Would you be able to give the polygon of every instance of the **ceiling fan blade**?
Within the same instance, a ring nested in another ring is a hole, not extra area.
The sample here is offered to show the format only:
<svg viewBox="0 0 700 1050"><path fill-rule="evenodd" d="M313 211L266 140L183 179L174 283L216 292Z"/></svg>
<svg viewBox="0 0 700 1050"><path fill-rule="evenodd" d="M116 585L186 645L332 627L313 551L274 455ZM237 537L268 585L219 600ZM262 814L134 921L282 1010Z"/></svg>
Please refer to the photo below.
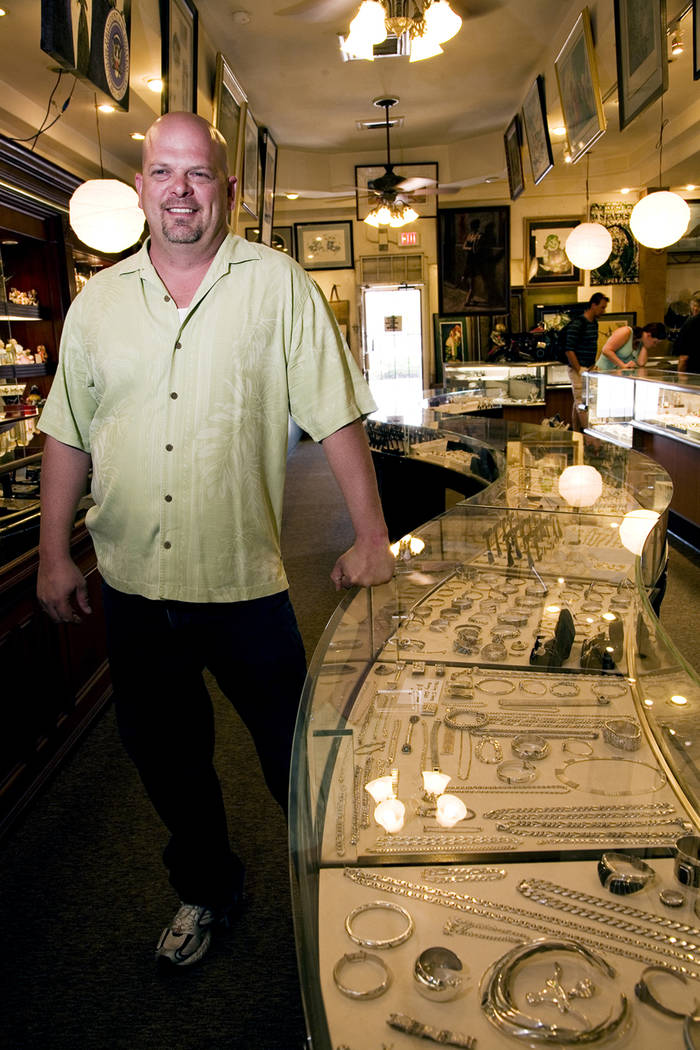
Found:
<svg viewBox="0 0 700 1050"><path fill-rule="evenodd" d="M437 185L436 180L423 177L410 177L403 180L397 185L397 189L401 192L413 192L431 187Z"/></svg>
<svg viewBox="0 0 700 1050"><path fill-rule="evenodd" d="M323 190L281 189L275 191L275 196L280 197L285 197L289 194L294 194L303 199L334 199L351 198L355 196L355 188L349 188L342 190L335 191Z"/></svg>
<svg viewBox="0 0 700 1050"><path fill-rule="evenodd" d="M504 180L506 176L506 172L477 176L467 179L446 183L440 183L436 188L437 194L448 194L457 192L461 189L470 187L488 182Z"/></svg>
<svg viewBox="0 0 700 1050"><path fill-rule="evenodd" d="M346 16L356 6L352 0L301 0L291 6L279 10L274 13L279 16L297 18L312 22L318 22Z"/></svg>

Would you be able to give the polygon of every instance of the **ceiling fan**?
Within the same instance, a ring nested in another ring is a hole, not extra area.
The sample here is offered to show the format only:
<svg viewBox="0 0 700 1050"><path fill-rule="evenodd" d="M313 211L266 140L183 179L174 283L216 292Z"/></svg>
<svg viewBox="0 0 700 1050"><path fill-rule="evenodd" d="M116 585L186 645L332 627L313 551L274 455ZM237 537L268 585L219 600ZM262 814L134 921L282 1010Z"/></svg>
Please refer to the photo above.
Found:
<svg viewBox="0 0 700 1050"><path fill-rule="evenodd" d="M329 21L333 19L347 17L359 4L359 0L300 0L298 2L279 10L274 14L285 17L291 17L313 22ZM453 10L464 19L478 17L489 13L502 5L506 0L450 0ZM420 11L424 6L422 2L411 3L407 0L386 0L389 8L395 7L414 8Z"/></svg>

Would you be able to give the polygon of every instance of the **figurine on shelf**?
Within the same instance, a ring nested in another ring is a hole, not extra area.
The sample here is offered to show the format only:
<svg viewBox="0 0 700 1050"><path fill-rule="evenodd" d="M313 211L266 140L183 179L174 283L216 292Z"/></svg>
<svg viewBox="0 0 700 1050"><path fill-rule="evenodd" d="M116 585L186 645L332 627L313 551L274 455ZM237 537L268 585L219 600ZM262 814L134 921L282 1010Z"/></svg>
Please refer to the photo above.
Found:
<svg viewBox="0 0 700 1050"><path fill-rule="evenodd" d="M5 365L14 365L16 362L16 357L18 344L14 338L11 338L4 344Z"/></svg>
<svg viewBox="0 0 700 1050"><path fill-rule="evenodd" d="M15 305L30 306L39 306L39 302L38 295L35 289L30 289L27 293L13 287L8 290L8 300Z"/></svg>
<svg viewBox="0 0 700 1050"><path fill-rule="evenodd" d="M34 356L36 363L46 363L48 360L48 354L46 348L43 344L38 344Z"/></svg>
<svg viewBox="0 0 700 1050"><path fill-rule="evenodd" d="M15 364L34 364L34 358L32 354L21 345L16 343L15 348Z"/></svg>
<svg viewBox="0 0 700 1050"><path fill-rule="evenodd" d="M37 385L31 385L29 392L24 399L26 404L36 407L42 400L42 395Z"/></svg>

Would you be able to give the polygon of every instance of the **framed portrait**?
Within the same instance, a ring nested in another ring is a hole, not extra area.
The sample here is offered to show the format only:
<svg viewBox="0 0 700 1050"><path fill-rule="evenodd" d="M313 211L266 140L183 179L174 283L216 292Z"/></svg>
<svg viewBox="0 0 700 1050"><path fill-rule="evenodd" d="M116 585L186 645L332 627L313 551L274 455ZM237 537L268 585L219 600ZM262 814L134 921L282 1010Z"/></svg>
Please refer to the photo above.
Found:
<svg viewBox="0 0 700 1050"><path fill-rule="evenodd" d="M576 163L605 132L606 124L600 90L588 8L584 8L554 62L568 144L572 163Z"/></svg>
<svg viewBox="0 0 700 1050"><path fill-rule="evenodd" d="M700 79L700 0L693 0L692 9L693 55L693 74L695 80Z"/></svg>
<svg viewBox="0 0 700 1050"><path fill-rule="evenodd" d="M273 224L274 218L274 198L276 183L277 149L276 143L268 129L261 129L260 136L260 150L262 169L262 186L261 231L261 242L271 246L274 230Z"/></svg>
<svg viewBox="0 0 700 1050"><path fill-rule="evenodd" d="M504 142L508 177L511 201L517 199L524 190L524 179L521 149L521 133L519 116L516 114L511 121L504 136Z"/></svg>
<svg viewBox="0 0 700 1050"><path fill-rule="evenodd" d="M639 244L632 234L629 223L634 204L621 201L600 204L592 203L590 207L590 221L600 223L608 229L612 238L612 250L608 259L600 266L590 271L590 285L628 284L639 283Z"/></svg>
<svg viewBox="0 0 700 1050"><path fill-rule="evenodd" d="M467 337L467 318L463 315L444 316L437 314L433 314L436 380L442 382L444 364L454 364L469 360Z"/></svg>
<svg viewBox="0 0 700 1050"><path fill-rule="evenodd" d="M270 246L288 255L292 258L295 258L293 228L290 226L273 226L271 234ZM260 243L265 243L261 241L262 233L260 225L254 227L245 227L245 238L249 241Z"/></svg>
<svg viewBox="0 0 700 1050"><path fill-rule="evenodd" d="M317 222L295 223L294 227L298 262L307 270L321 270L350 269L354 267L353 243L353 230L352 221L332 221L328 222Z"/></svg>
<svg viewBox="0 0 700 1050"><path fill-rule="evenodd" d="M527 285L579 285L582 279L581 271L567 257L564 248L567 238L574 228L583 220L579 217L567 218L556 218L548 219L525 219L525 280Z"/></svg>
<svg viewBox="0 0 700 1050"><path fill-rule="evenodd" d="M52 0L41 0L41 29L40 46L59 66L86 81L110 98L114 104L126 112L129 108L131 0L125 0L117 6L92 0L81 0L79 4Z"/></svg>
<svg viewBox="0 0 700 1050"><path fill-rule="evenodd" d="M184 111L196 113L197 105L197 76L198 20L197 10L192 0L160 0L162 65L163 90L161 104L161 112Z"/></svg>
<svg viewBox="0 0 700 1050"><path fill-rule="evenodd" d="M420 217L435 217L437 210L437 195L438 167L437 163L426 163L412 164L393 164L394 174L403 177L411 188L410 203ZM355 166L356 212L358 221L364 220L376 203L376 199L371 190L369 183L375 179L382 177L386 172L384 165Z"/></svg>
<svg viewBox="0 0 700 1050"><path fill-rule="evenodd" d="M441 314L507 314L510 308L509 291L510 268L509 263L509 224L510 210L508 206L478 206L438 210L438 250L439 306Z"/></svg>
<svg viewBox="0 0 700 1050"><path fill-rule="evenodd" d="M619 328L625 326L635 327L637 314L634 310L630 312L621 312L617 313L607 312L598 319L598 346L597 351L599 356L603 346L611 335Z"/></svg>
<svg viewBox="0 0 700 1050"><path fill-rule="evenodd" d="M587 306L587 302L569 302L550 304L534 304L534 327L554 328L559 329L584 312Z"/></svg>
<svg viewBox="0 0 700 1050"><path fill-rule="evenodd" d="M259 144L259 131L257 123L249 109L247 108L244 135L244 143L243 172L240 197L240 208L250 217L259 221L261 208L262 168Z"/></svg>
<svg viewBox="0 0 700 1050"><path fill-rule="evenodd" d="M245 121L247 106L247 97L222 53L218 52L217 56L213 120L214 126L224 135L227 145L227 158L229 175L235 175L238 180L235 206L230 219L231 228L235 231L241 193Z"/></svg>
<svg viewBox="0 0 700 1050"><path fill-rule="evenodd" d="M547 121L546 98L544 76L538 75L527 94L523 105L522 114L534 185L538 185L554 165L553 155Z"/></svg>
<svg viewBox="0 0 700 1050"><path fill-rule="evenodd" d="M687 200L690 210L690 220L686 231L682 238L668 248L668 253L700 253L700 200Z"/></svg>
<svg viewBox="0 0 700 1050"><path fill-rule="evenodd" d="M665 0L614 0L619 126L620 132L643 110L666 91L668 84L668 69L665 6Z"/></svg>

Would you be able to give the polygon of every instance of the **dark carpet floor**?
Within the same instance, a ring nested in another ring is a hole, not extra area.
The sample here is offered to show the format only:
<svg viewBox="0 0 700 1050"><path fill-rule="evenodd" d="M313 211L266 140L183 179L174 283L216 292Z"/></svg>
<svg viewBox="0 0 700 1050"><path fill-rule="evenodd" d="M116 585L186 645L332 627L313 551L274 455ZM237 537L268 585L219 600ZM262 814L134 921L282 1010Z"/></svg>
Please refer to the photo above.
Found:
<svg viewBox="0 0 700 1050"><path fill-rule="evenodd" d="M286 829L282 814L266 792L249 737L228 704L212 684L218 728L217 761L230 816L232 842L247 865L247 902L231 932L216 942L202 967L164 975L153 966L152 951L161 929L177 906L158 855L166 839L120 746L111 709L107 710L4 843L0 864L0 914L2 937L0 1045L15 1050L278 1050L302 1050L304 1027L297 977L288 878ZM320 448L304 440L290 457L283 543L292 596L309 656L339 599L328 578L336 556L351 542L351 530ZM697 627L700 590L700 557L674 542L662 622L693 665L700 667L700 633ZM182 749L186 761L187 725L182 725Z"/></svg>

